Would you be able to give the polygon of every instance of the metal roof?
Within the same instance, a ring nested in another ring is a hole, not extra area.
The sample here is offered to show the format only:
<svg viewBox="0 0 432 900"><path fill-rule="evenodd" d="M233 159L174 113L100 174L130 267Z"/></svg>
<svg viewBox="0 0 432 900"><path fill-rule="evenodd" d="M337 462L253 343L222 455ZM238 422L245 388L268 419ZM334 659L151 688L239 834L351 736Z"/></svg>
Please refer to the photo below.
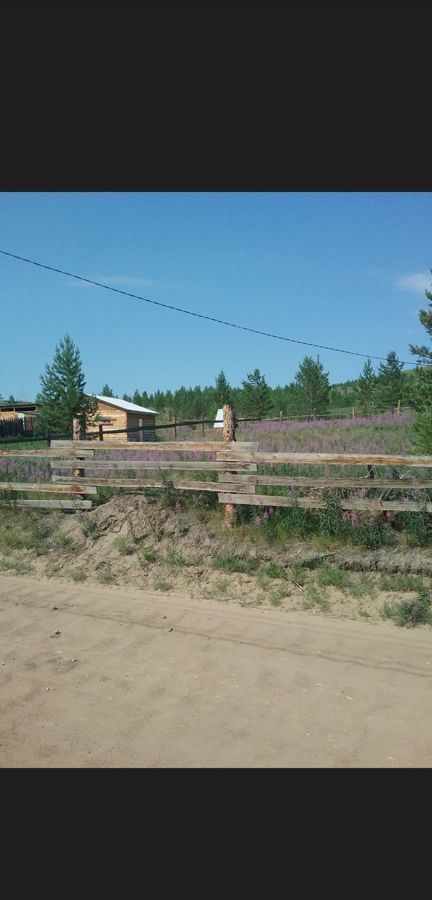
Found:
<svg viewBox="0 0 432 900"><path fill-rule="evenodd" d="M105 396L101 395L95 395L98 400L109 404L124 410L128 412L132 412L156 415L160 415L157 411L143 407L127 401L118 398Z"/></svg>

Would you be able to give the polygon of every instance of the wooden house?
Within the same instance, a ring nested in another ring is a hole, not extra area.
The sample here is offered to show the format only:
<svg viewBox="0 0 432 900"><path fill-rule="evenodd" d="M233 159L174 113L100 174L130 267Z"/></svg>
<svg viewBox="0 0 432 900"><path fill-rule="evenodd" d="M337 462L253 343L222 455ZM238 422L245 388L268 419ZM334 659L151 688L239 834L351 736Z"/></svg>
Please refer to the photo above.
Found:
<svg viewBox="0 0 432 900"><path fill-rule="evenodd" d="M154 428L158 412L118 398L96 395L98 406L96 423L103 425L103 439L139 441L140 440L154 441L157 437ZM110 430L138 428L143 426L150 426L141 437L139 432L121 435L109 434Z"/></svg>

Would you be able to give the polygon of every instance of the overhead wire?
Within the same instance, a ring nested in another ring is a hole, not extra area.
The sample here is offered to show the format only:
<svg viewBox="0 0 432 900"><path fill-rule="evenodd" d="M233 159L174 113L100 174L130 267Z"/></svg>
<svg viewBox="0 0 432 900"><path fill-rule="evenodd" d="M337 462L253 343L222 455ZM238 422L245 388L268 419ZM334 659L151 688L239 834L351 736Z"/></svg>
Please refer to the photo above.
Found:
<svg viewBox="0 0 432 900"><path fill-rule="evenodd" d="M90 278L39 262L5 250L0 248L0 253L6 256L52 272L64 275L127 297L137 301L150 304L221 325L282 341L329 351L362 357L372 360L387 361L386 357L379 356L346 349L329 346L284 336L210 316L205 314L179 307L129 292ZM417 364L401 360L400 362L407 366L416 366Z"/></svg>

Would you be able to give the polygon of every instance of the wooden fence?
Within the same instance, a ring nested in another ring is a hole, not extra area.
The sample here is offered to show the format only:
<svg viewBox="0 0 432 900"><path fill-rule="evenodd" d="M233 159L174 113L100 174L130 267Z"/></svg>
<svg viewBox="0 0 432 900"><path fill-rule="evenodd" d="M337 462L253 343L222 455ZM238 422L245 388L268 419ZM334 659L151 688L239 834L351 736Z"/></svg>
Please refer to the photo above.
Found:
<svg viewBox="0 0 432 900"><path fill-rule="evenodd" d="M0 451L0 459L48 460L51 468L51 483L0 482L0 492L38 493L52 495L49 499L20 498L16 501L19 506L75 510L92 508L91 496L96 495L99 487L106 486L132 491L166 487L167 479L177 491L217 491L219 502L230 507L244 504L260 506L296 506L319 509L326 507L325 490L344 489L348 494L363 487L368 496L341 496L340 505L343 510L393 511L418 511L425 509L431 514L432 479L425 474L416 479L406 476L416 469L432 469L432 456L402 456L346 453L310 453L260 452L256 442L226 441L222 444L209 441L177 441L134 443L122 440L110 441L109 446L94 440L52 440L49 449L20 451ZM291 467L323 467L325 474L312 475L296 474L273 475L271 471L257 471L280 464ZM292 496L256 492L262 486L307 491L306 495ZM364 475L330 475L330 468L351 466L364 467ZM201 459L160 459L161 454L199 453ZM405 498L388 500L384 496L390 491L404 492ZM378 473L383 467L390 470L392 478ZM123 451L125 458L114 458L117 451ZM141 458L127 459L131 452ZM153 459L145 459L151 450ZM200 480L206 472L209 480ZM108 449L112 459L105 458ZM127 477L133 471L135 477Z"/></svg>

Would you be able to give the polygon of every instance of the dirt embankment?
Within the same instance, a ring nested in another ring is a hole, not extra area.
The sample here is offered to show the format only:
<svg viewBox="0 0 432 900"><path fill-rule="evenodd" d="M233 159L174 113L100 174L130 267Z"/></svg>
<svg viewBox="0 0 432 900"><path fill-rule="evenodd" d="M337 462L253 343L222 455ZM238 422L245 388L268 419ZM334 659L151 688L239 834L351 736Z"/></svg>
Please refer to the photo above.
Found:
<svg viewBox="0 0 432 900"><path fill-rule="evenodd" d="M138 587L145 590L186 591L193 598L233 602L241 606L266 606L325 612L333 616L381 620L385 601L393 603L414 596L422 581L428 590L432 571L432 556L428 550L387 549L371 551L340 548L327 550L298 540L271 545L263 539L247 540L240 529L223 529L221 516L198 509L185 512L163 507L160 502L136 495L121 495L83 515L48 514L44 519L56 523L51 536L46 539L42 551L10 546L0 551L0 571L54 577L62 580ZM403 582L395 573L407 576ZM323 566L333 570L323 572Z"/></svg>

